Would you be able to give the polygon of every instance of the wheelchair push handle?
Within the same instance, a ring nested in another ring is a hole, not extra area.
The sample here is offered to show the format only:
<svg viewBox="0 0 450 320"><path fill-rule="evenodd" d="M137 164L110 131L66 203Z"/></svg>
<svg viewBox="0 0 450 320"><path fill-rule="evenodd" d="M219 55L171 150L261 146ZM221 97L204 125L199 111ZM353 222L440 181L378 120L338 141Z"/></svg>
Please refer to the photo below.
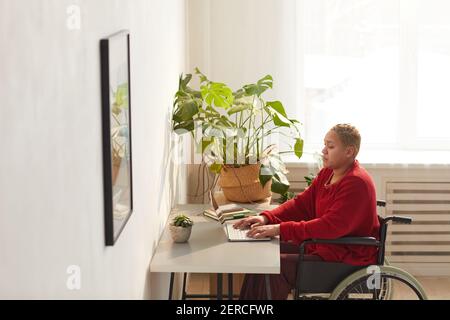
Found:
<svg viewBox="0 0 450 320"><path fill-rule="evenodd" d="M385 222L392 221L396 223L403 224L411 224L413 220L411 217L401 216L390 216L388 217L384 218Z"/></svg>
<svg viewBox="0 0 450 320"><path fill-rule="evenodd" d="M393 221L394 222L404 224L410 224L412 223L412 219L411 217L399 216L394 216Z"/></svg>
<svg viewBox="0 0 450 320"><path fill-rule="evenodd" d="M385 222L392 221L396 223L405 224L411 224L413 220L411 217L401 216L389 216L383 219ZM377 200L377 206L380 207L386 207L386 201L384 200Z"/></svg>
<svg viewBox="0 0 450 320"><path fill-rule="evenodd" d="M377 206L380 207L386 207L386 201L384 200L377 200Z"/></svg>

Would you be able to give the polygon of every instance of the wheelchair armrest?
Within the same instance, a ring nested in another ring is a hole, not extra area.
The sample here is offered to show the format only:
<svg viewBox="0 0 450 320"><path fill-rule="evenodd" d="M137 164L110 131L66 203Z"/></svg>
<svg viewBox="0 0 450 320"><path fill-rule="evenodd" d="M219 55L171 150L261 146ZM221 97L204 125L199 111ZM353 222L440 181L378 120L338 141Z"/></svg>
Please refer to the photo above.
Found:
<svg viewBox="0 0 450 320"><path fill-rule="evenodd" d="M305 240L300 246L300 255L303 255L304 253L305 246L311 244L324 244L347 245L355 245L374 246L379 247L381 242L372 237L342 237L344 238L332 239L313 239Z"/></svg>

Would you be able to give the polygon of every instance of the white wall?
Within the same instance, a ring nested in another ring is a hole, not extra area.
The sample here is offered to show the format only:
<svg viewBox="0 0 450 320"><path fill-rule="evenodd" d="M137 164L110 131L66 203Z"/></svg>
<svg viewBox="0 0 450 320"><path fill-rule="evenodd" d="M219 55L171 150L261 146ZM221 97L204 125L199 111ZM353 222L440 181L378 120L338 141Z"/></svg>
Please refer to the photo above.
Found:
<svg viewBox="0 0 450 320"><path fill-rule="evenodd" d="M169 157L170 138L169 115L173 96L177 88L179 74L185 70L186 51L185 26L185 0L0 0L0 143L1 147L0 168L0 298L56 298L67 299L92 298L133 299L166 297L167 283L163 277L154 277L154 286L149 280L148 266L155 246L174 200L176 168L172 166ZM131 51L134 193L134 213L114 247L104 247L104 217L103 204L99 40L121 29L130 29L132 38ZM81 30L71 31L66 28L66 7L75 3L81 7ZM66 268L71 265L81 266L81 291L68 291Z"/></svg>
<svg viewBox="0 0 450 320"><path fill-rule="evenodd" d="M236 89L246 84L255 82L267 74L271 74L274 78L274 89L267 93L266 98L282 101L289 114L297 114L300 91L291 89L302 87L294 84L300 80L296 78L299 56L296 52L296 43L288 39L296 32L296 10L299 10L298 3L294 0L189 0L189 37L190 50L189 63L191 72L197 66L208 75L211 80L223 82Z"/></svg>

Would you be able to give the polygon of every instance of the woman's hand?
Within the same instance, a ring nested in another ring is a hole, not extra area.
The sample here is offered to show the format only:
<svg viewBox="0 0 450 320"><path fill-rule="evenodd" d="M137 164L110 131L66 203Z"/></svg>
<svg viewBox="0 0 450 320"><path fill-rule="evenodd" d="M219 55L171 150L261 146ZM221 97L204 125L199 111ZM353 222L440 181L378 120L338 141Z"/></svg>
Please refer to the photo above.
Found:
<svg viewBox="0 0 450 320"><path fill-rule="evenodd" d="M263 215L259 215L261 216L254 216L248 217L239 221L232 226L236 229L241 229L254 228L254 227L266 225L268 222L268 218Z"/></svg>
<svg viewBox="0 0 450 320"><path fill-rule="evenodd" d="M280 226L281 225L278 224L274 225L267 225L255 227L252 227L250 231L247 234L248 237L257 239L262 238L268 237L272 238L279 235L280 233Z"/></svg>

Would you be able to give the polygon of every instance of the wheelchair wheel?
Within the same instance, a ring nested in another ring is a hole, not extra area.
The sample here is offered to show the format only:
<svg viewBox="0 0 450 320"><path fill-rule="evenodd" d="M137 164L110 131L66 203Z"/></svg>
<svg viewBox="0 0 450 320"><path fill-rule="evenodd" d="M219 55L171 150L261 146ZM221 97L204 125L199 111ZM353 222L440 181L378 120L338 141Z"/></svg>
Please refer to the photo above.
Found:
<svg viewBox="0 0 450 320"><path fill-rule="evenodd" d="M385 277L381 279L382 283L382 289L380 292L379 300L392 300L394 294L394 290L393 281L390 279ZM386 257L384 263L385 266L389 266L390 265L388 260Z"/></svg>
<svg viewBox="0 0 450 320"><path fill-rule="evenodd" d="M426 294L420 284L412 275L401 269L390 266L370 266L370 267L360 270L352 274L342 281L335 289L330 296L330 300L380 300L385 300L395 298L392 294L394 286L400 288L399 293L408 300L418 299L423 300L427 299Z"/></svg>

